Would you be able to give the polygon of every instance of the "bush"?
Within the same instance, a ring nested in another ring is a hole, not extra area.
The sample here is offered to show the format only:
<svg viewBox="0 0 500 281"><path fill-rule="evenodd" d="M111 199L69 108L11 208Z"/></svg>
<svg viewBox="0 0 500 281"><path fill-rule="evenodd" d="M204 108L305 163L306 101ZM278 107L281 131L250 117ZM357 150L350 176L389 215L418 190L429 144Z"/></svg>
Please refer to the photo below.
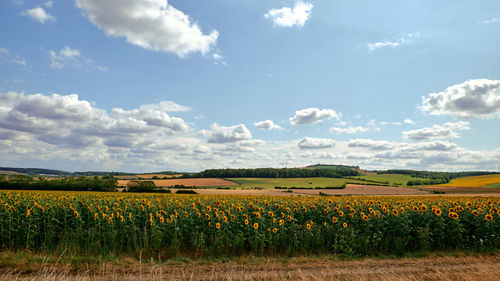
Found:
<svg viewBox="0 0 500 281"><path fill-rule="evenodd" d="M179 194L199 194L196 191L192 190L178 190L174 193Z"/></svg>

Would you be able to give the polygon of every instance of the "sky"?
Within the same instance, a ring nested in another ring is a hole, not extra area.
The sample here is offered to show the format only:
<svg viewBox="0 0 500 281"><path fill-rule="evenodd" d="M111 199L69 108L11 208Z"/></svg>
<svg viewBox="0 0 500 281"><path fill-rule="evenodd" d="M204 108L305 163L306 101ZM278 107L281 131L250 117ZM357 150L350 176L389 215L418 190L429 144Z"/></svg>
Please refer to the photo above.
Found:
<svg viewBox="0 0 500 281"><path fill-rule="evenodd" d="M2 0L0 6L0 166L33 167L78 171L98 170L135 172L172 171L198 171L211 168L298 167L319 163L354 165L370 170L407 169L450 171L473 170L497 171L500 161L500 1L494 0L356 0L208 1L182 0Z"/></svg>

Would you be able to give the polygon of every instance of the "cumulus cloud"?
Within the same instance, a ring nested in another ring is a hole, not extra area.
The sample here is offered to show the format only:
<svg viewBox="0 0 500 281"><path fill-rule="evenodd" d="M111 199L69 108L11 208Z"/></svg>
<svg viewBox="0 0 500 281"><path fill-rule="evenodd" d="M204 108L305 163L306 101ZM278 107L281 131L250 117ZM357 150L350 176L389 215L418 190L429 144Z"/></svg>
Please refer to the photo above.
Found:
<svg viewBox="0 0 500 281"><path fill-rule="evenodd" d="M38 7L31 9L26 10L23 14L24 15L28 16L37 21L43 24L45 24L47 22L51 22L55 21L55 17L47 13L42 7L38 6Z"/></svg>
<svg viewBox="0 0 500 281"><path fill-rule="evenodd" d="M331 139L317 138L305 137L298 143L298 147L302 149L322 149L334 147L336 145L336 141Z"/></svg>
<svg viewBox="0 0 500 281"><path fill-rule="evenodd" d="M367 44L370 51L373 51L380 48L389 47L398 47L404 44L412 43L411 42L412 39L420 36L419 32L414 33L410 33L398 39L391 41L390 40L382 41Z"/></svg>
<svg viewBox="0 0 500 281"><path fill-rule="evenodd" d="M271 120L266 120L264 121L256 122L255 121L254 126L261 129L270 130L280 130L284 129L280 126L276 124Z"/></svg>
<svg viewBox="0 0 500 281"><path fill-rule="evenodd" d="M290 122L292 125L309 124L319 123L325 120L333 118L339 120L341 115L332 109L307 108L300 110L296 111L294 116L290 118Z"/></svg>
<svg viewBox="0 0 500 281"><path fill-rule="evenodd" d="M76 0L77 6L82 9L90 21L100 28L108 35L114 37L125 37L128 42L148 50L161 51L173 53L182 58L191 53L199 52L203 54L209 53L216 43L219 34L217 30L213 30L208 34L204 34L196 22L193 22L190 17L174 7L165 0L109 0L105 1L97 0Z"/></svg>
<svg viewBox="0 0 500 281"><path fill-rule="evenodd" d="M364 127L358 126L356 127L350 127L344 128L334 127L330 128L330 132L338 134L344 133L348 134L352 134L365 132L369 131L369 129Z"/></svg>
<svg viewBox="0 0 500 281"><path fill-rule="evenodd" d="M369 139L353 139L348 142L348 146L352 148L366 148L372 150L387 150L395 148L395 144L391 142L383 140L378 141Z"/></svg>
<svg viewBox="0 0 500 281"><path fill-rule="evenodd" d="M469 122L460 121L455 123L449 122L441 126L439 125L435 125L431 127L427 127L420 129L407 131L403 131L403 138L410 140L428 140L432 139L453 138L458 138L457 130L470 130Z"/></svg>
<svg viewBox="0 0 500 281"><path fill-rule="evenodd" d="M245 125L241 124L229 127L224 126L220 126L215 123L211 125L211 131L201 131L201 134L208 137L208 143L231 143L246 140L250 140L252 137L251 132L247 129Z"/></svg>
<svg viewBox="0 0 500 281"><path fill-rule="evenodd" d="M186 131L189 127L182 119L168 116L165 112L140 109L128 111L115 109L111 116L104 110L98 108L88 101L79 99L78 95L60 95L56 94L48 95L37 94L31 95L26 95L22 93L10 92L0 95L0 128L14 132L27 133L38 140L50 144L66 145L74 147L94 145L100 143L111 146L124 146L129 147L134 144L147 143L147 139L161 138Z"/></svg>
<svg viewBox="0 0 500 281"><path fill-rule="evenodd" d="M288 7L284 7L279 9L273 9L267 12L264 16L265 18L270 19L275 23L273 24L283 27L290 27L297 26L301 27L304 26L305 22L310 18L313 6L313 4L305 2L298 1L293 8Z"/></svg>
<svg viewBox="0 0 500 281"><path fill-rule="evenodd" d="M489 118L495 115L500 115L500 80L476 79L448 87L445 91L436 93L431 93L426 97L422 97L422 104L419 109L432 115L449 115L461 118L469 118L474 117Z"/></svg>

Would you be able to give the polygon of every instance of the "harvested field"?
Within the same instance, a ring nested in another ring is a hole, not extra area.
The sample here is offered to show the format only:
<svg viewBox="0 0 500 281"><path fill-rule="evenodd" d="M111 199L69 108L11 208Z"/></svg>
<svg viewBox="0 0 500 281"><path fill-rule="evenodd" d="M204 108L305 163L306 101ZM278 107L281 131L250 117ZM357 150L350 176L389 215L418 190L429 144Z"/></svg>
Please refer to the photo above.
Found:
<svg viewBox="0 0 500 281"><path fill-rule="evenodd" d="M299 196L297 195L306 196L319 195L320 192L330 195L424 195L430 192L410 188L377 186L361 185L348 184L345 189L288 189L293 192L287 192L287 190L277 189L236 189L232 190L226 189L195 189L199 194L222 195L259 195L282 196Z"/></svg>
<svg viewBox="0 0 500 281"><path fill-rule="evenodd" d="M84 268L76 270L69 264L63 264L55 265L47 264L28 270L21 268L4 268L0 270L0 279L5 280L75 280L79 281L96 280L220 280L230 281L235 280L266 280L271 281L294 280L309 280L313 281L334 280L398 280L402 281L419 280L475 280L488 281L498 280L498 268L500 268L500 255L487 256L407 258L392 260L379 260L369 259L357 261L341 261L329 258L291 258L287 260L267 260L263 258L251 262L238 260L224 263L216 262L205 264L197 262L191 262L176 264L163 264L130 262L123 264L108 263L97 266L88 265Z"/></svg>
<svg viewBox="0 0 500 281"><path fill-rule="evenodd" d="M169 187L179 185L183 185L187 187L195 186L196 187L207 187L226 186L235 185L235 183L230 181L214 178L195 178L191 179L170 179L152 180L157 187ZM119 180L118 183L119 186L127 186L129 180Z"/></svg>
<svg viewBox="0 0 500 281"><path fill-rule="evenodd" d="M444 192L447 194L476 194L480 193L489 194L500 194L500 189L496 188L475 187L453 186L447 186L440 185L436 186L428 186L418 187L418 189L424 190L429 192L436 191Z"/></svg>
<svg viewBox="0 0 500 281"><path fill-rule="evenodd" d="M500 174L492 174L494 175L473 176L469 177L457 178L450 181L449 183L440 185L440 186L457 187L481 187L495 184L500 183Z"/></svg>

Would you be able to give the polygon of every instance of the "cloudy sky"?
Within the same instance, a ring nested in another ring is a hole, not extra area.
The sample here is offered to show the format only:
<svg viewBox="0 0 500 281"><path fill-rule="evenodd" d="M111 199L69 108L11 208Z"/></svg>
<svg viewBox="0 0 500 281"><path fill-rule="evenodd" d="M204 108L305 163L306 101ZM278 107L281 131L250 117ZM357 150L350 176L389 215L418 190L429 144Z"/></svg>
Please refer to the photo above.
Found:
<svg viewBox="0 0 500 281"><path fill-rule="evenodd" d="M352 164L368 169L404 168L434 170L497 170L500 158L500 0L423 0L407 1L385 0L282 0L194 1L168 0L2 0L0 6L0 166L40 167L68 170L104 170L142 172L165 170L196 171L208 168L241 167L295 167L318 163Z"/></svg>

